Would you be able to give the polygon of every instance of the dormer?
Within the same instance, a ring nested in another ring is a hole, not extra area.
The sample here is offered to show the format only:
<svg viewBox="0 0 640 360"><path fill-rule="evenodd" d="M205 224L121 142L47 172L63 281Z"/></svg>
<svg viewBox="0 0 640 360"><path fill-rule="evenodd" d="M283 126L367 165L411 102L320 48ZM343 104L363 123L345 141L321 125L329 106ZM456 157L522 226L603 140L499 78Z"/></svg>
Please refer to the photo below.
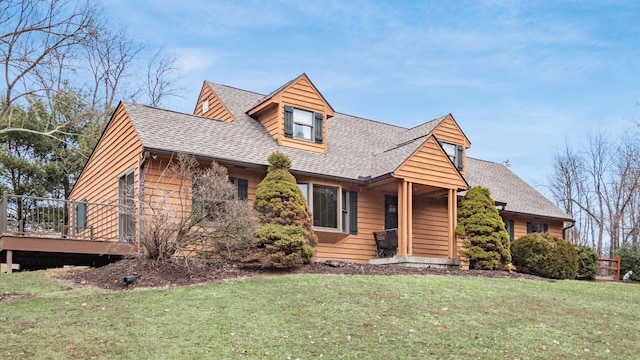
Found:
<svg viewBox="0 0 640 360"><path fill-rule="evenodd" d="M310 151L326 153L326 120L334 116L334 111L305 73L288 82L265 97L246 113L256 119L266 128L269 133L280 145Z"/></svg>
<svg viewBox="0 0 640 360"><path fill-rule="evenodd" d="M444 118L436 127L432 132L439 141L441 146L453 163L464 176L466 176L466 150L470 148L471 144L469 140L452 115L448 114Z"/></svg>
<svg viewBox="0 0 640 360"><path fill-rule="evenodd" d="M236 120L228 109L220 99L213 89L209 82L205 81L203 85L194 110L194 115L202 116L227 122L236 123Z"/></svg>

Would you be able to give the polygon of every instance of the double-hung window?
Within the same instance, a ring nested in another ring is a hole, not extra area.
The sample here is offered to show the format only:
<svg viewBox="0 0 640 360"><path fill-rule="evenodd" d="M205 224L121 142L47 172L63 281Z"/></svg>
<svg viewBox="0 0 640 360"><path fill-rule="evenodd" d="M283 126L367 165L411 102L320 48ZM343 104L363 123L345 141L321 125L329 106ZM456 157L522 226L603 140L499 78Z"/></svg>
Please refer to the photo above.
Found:
<svg viewBox="0 0 640 360"><path fill-rule="evenodd" d="M222 201L205 203L200 199L207 198L205 194L201 193L203 190L199 174L193 174L192 179L192 211L196 211L199 212L199 216L212 220L216 217L215 215L220 211L225 201ZM235 186L234 199L246 201L248 197L248 180L230 177L229 180Z"/></svg>
<svg viewBox="0 0 640 360"><path fill-rule="evenodd" d="M285 137L314 142L319 144L323 143L323 129L324 114L293 107L288 105L284 107L284 133Z"/></svg>
<svg viewBox="0 0 640 360"><path fill-rule="evenodd" d="M441 142L440 144L452 162L459 170L463 170L463 146L445 142Z"/></svg>
<svg viewBox="0 0 640 360"><path fill-rule="evenodd" d="M340 187L314 184L298 184L303 193L306 197L312 211L314 228L317 230L323 230L334 231L353 234L357 234L357 192L346 190Z"/></svg>

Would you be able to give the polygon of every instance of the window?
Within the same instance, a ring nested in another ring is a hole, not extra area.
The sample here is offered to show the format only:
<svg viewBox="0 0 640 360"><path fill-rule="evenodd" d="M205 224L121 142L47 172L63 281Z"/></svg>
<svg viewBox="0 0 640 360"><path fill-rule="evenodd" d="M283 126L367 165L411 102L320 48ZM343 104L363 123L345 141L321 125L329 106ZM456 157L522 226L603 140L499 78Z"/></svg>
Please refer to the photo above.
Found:
<svg viewBox="0 0 640 360"><path fill-rule="evenodd" d="M80 231L84 230L87 224L87 204L86 200L76 204L76 231Z"/></svg>
<svg viewBox="0 0 640 360"><path fill-rule="evenodd" d="M192 211L202 211L202 215L210 220L214 220L216 212L217 214L223 205L223 201L216 202L208 204L201 204L199 200L202 183L199 180L199 174L195 173L192 177ZM236 188L234 195L234 199L245 201L248 199L248 180L230 177L229 180Z"/></svg>
<svg viewBox="0 0 640 360"><path fill-rule="evenodd" d="M135 232L135 220L134 216L135 209L134 172L130 171L119 178L118 184L119 190L119 232L121 241L125 241L130 242L134 240Z"/></svg>
<svg viewBox="0 0 640 360"><path fill-rule="evenodd" d="M505 225L505 228L509 236L510 241L513 241L514 239L514 220L506 220L504 221Z"/></svg>
<svg viewBox="0 0 640 360"><path fill-rule="evenodd" d="M527 233L547 233L548 231L548 224L538 223L527 222Z"/></svg>
<svg viewBox="0 0 640 360"><path fill-rule="evenodd" d="M324 115L321 113L315 113L310 111L292 107L293 106L285 106L284 121L284 132L286 137L309 141L313 141L319 144L323 143L323 125Z"/></svg>
<svg viewBox="0 0 640 360"><path fill-rule="evenodd" d="M307 140L312 140L313 120L313 113L311 112L294 108L293 111L293 125L294 123L293 134L294 138L301 138Z"/></svg>
<svg viewBox="0 0 640 360"><path fill-rule="evenodd" d="M463 170L463 146L445 142L441 142L440 144L452 162L459 170Z"/></svg>
<svg viewBox="0 0 640 360"><path fill-rule="evenodd" d="M339 187L311 184L298 184L298 185L307 199L313 214L313 224L315 228L339 231L344 233L357 234L357 192L345 190Z"/></svg>
<svg viewBox="0 0 640 360"><path fill-rule="evenodd" d="M202 101L202 113L204 114L208 111L209 107L209 99L207 98Z"/></svg>

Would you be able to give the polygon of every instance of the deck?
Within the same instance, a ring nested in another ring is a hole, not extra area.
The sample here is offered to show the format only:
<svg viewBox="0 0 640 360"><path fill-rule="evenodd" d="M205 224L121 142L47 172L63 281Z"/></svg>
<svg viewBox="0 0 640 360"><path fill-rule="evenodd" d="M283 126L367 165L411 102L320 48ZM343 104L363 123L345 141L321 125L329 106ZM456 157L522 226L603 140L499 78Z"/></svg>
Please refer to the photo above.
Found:
<svg viewBox="0 0 640 360"><path fill-rule="evenodd" d="M136 256L140 253L136 243L119 240L118 219L123 210L117 205L92 203L4 194L0 202L0 263L6 263L7 272L12 272L12 264L19 264L21 270L32 270L69 265L102 266L127 256Z"/></svg>

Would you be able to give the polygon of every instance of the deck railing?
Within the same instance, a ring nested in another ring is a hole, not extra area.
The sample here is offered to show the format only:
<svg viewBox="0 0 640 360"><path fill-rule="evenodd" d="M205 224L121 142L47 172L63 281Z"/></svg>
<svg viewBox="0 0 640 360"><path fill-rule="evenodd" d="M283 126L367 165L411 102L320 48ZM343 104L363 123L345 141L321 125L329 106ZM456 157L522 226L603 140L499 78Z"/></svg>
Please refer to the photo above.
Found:
<svg viewBox="0 0 640 360"><path fill-rule="evenodd" d="M93 203L81 201L56 199L18 195L4 194L0 202L0 235L61 238L84 240L117 240L119 236L118 220L121 212L118 205L110 204Z"/></svg>

